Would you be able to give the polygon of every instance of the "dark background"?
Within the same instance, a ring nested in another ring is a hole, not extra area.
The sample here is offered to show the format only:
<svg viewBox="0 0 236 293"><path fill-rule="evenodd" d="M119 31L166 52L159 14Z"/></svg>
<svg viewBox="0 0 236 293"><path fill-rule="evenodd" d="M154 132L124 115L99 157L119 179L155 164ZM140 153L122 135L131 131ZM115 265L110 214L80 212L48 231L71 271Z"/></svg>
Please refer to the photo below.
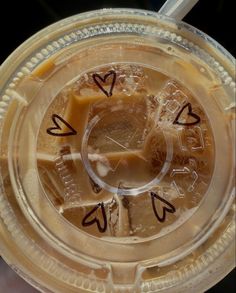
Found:
<svg viewBox="0 0 236 293"><path fill-rule="evenodd" d="M1 37L0 50L0 64L4 61L9 54L24 41L39 30L52 23L61 19L75 14L94 9L114 7L123 7L147 9L151 10L158 11L164 2L164 0L68 0L64 1L54 0L40 0L28 1L24 0L18 1L8 0L6 1L1 1L0 8L0 33ZM225 47L233 56L236 56L235 25L235 21L236 15L234 7L234 0L200 0L190 13L183 19L188 23L198 28L212 37ZM234 271L218 284L207 292L210 293L236 292L235 271ZM15 290L11 291L10 292L15 293Z"/></svg>

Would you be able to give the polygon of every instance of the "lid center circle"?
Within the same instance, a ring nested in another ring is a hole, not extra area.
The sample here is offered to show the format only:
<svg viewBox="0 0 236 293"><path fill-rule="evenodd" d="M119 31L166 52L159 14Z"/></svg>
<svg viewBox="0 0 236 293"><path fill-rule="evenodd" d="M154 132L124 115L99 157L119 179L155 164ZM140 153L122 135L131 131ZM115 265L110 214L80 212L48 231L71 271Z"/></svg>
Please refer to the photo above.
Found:
<svg viewBox="0 0 236 293"><path fill-rule="evenodd" d="M88 124L82 141L81 154L84 166L92 180L102 188L113 193L129 195L136 195L144 192L150 190L152 186L157 185L161 180L168 170L172 157L172 144L161 128L157 124L150 127L147 123L146 113L143 113L142 108L137 101L124 102L121 98L112 101L111 107L107 107L104 111L98 113ZM156 145L162 145L163 153L157 157L153 156L150 150L150 144L153 144L153 151Z"/></svg>

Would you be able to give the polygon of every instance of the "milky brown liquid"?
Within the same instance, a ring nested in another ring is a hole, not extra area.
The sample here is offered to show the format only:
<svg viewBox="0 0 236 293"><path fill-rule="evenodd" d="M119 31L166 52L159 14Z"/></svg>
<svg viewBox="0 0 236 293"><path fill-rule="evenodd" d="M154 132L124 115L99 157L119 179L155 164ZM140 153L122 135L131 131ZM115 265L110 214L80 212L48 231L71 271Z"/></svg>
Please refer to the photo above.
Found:
<svg viewBox="0 0 236 293"><path fill-rule="evenodd" d="M38 139L38 167L40 179L50 201L67 220L83 231L98 237L109 237L108 239L123 237L136 240L169 232L186 220L199 205L208 189L214 166L214 143L210 124L202 107L189 90L177 81L156 70L139 65L127 63L108 65L86 72L63 89L57 96L48 109L40 128ZM52 118L56 114L70 125L69 129L61 120L55 119L59 126L55 128ZM71 132L71 128L76 131L76 135L56 136L52 134ZM95 218L99 221L101 230L96 222ZM50 147L45 147L46 140ZM48 135L48 129L53 132Z"/></svg>
<svg viewBox="0 0 236 293"><path fill-rule="evenodd" d="M233 173L231 168L233 148L230 126L235 118L233 112L234 104L231 98L232 81L227 83L219 66L212 65L212 58L205 58L197 47L183 38L167 32L163 38L135 35L116 35L96 37L63 47L53 52L49 45L50 57L41 64L31 68L13 80L18 84L7 93L12 99L4 119L0 156L3 193L9 202L16 218L16 224L8 226L7 232L13 232L8 244L15 256L16 244L24 252L19 257L21 266L30 267L29 272L41 277L45 282L53 275L52 288L57 285L60 292L66 283L71 287L64 291L103 290L114 291L146 292L164 290L181 283L191 288L203 271L212 270L211 264L227 246L225 231L232 215L225 216L231 190L230 179ZM191 40L210 53L218 61L218 52L210 52L207 45L197 37ZM4 215L7 225L10 209L6 208ZM39 265L45 269L45 274L40 274ZM28 256L25 263L24 253ZM101 286L96 282L102 280Z"/></svg>

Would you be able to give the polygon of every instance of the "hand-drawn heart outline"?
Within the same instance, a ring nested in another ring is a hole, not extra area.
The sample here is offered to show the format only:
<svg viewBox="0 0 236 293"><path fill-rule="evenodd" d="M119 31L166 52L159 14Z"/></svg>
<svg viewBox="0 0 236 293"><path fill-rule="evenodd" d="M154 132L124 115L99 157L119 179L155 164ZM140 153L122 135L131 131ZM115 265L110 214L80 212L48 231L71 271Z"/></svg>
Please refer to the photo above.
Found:
<svg viewBox="0 0 236 293"><path fill-rule="evenodd" d="M89 175L89 180L94 193L98 194L99 193L103 190L102 189L99 185L100 184L97 184Z"/></svg>
<svg viewBox="0 0 236 293"><path fill-rule="evenodd" d="M95 223L97 224L98 230L102 233L104 233L106 231L107 227L107 219L104 204L103 202L98 204L83 218L82 223L82 225L86 227L87 226L93 225ZM90 220L89 219L92 214L96 212L100 207L102 214L104 223L103 228L100 223L96 216Z"/></svg>
<svg viewBox="0 0 236 293"><path fill-rule="evenodd" d="M173 123L174 124L186 126L190 126L193 125L198 124L201 120L199 116L197 114L193 113L191 103L187 103L187 104L183 106L183 107L176 117ZM179 118L183 112L188 106L188 111L187 115L195 118L197 120L193 122L185 122L187 123L183 122L178 122Z"/></svg>
<svg viewBox="0 0 236 293"><path fill-rule="evenodd" d="M99 75L100 74L95 73L92 75L93 79L96 84L102 91L107 97L111 97L112 95L113 90L116 80L116 72L113 70L112 70L105 74L103 78ZM112 81L109 92L103 88L103 87L100 83L100 82L105 83L107 79L109 76L113 76Z"/></svg>
<svg viewBox="0 0 236 293"><path fill-rule="evenodd" d="M176 210L175 207L166 200L160 197L160 196L153 192L151 192L152 206L154 213L156 217L160 222L164 222L166 218L166 212L173 213L175 213ZM163 216L158 215L155 204L155 199L157 199L162 202L166 204L165 205L169 206L167 207L163 206Z"/></svg>
<svg viewBox="0 0 236 293"><path fill-rule="evenodd" d="M59 115L55 114L54 114L51 116L52 120L56 126L55 127L51 127L47 129L47 133L50 135L55 136L67 136L76 135L77 133L77 131L76 130L72 128L72 126L61 117ZM70 131L69 132L59 133L53 131L55 130L62 130L62 129L59 124L58 125L57 119L61 121Z"/></svg>

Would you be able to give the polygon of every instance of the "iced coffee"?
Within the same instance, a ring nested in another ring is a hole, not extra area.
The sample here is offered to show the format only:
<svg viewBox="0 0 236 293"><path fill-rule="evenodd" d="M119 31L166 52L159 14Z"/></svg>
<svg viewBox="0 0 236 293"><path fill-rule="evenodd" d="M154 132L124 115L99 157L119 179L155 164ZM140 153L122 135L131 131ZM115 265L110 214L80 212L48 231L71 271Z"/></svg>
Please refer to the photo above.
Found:
<svg viewBox="0 0 236 293"><path fill-rule="evenodd" d="M39 176L51 202L65 218L80 229L99 237L130 237L130 240L156 235L174 229L191 215L204 197L210 181L214 166L214 141L209 120L201 105L188 89L175 80L157 70L134 64L115 64L84 73L60 92L48 109L42 122L38 139L38 160ZM51 141L52 146L50 152L41 141Z"/></svg>
<svg viewBox="0 0 236 293"><path fill-rule="evenodd" d="M1 88L0 117L0 217L0 252L10 265L41 291L66 292L115 292L119 293L170 292L196 292L205 291L233 267L234 209L234 154L235 94L234 69L232 58L212 40L193 28L150 12L127 10L105 10L85 14L55 25L40 33L25 44L2 67L0 83Z"/></svg>

